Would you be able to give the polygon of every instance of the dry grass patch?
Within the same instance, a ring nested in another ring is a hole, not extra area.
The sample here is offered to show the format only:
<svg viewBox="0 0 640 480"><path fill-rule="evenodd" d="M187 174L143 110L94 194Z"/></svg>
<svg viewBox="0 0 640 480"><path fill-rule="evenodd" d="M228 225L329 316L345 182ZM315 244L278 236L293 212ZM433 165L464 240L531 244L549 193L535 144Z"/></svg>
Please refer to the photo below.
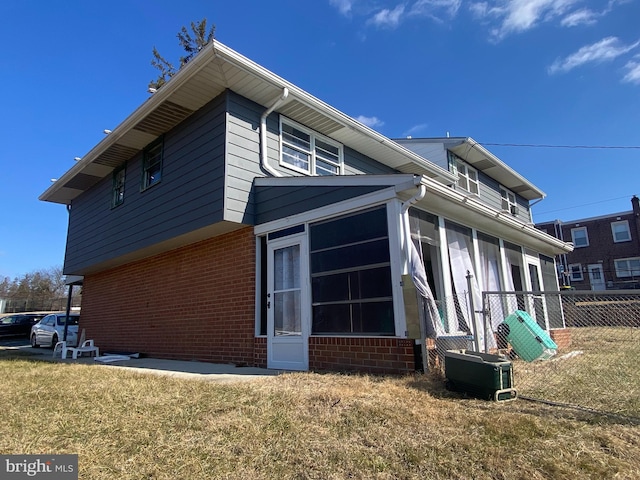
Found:
<svg viewBox="0 0 640 480"><path fill-rule="evenodd" d="M79 453L80 479L139 479L276 478L280 479L409 478L513 479L640 478L640 427L615 424L574 413L521 401L496 403L454 397L442 389L441 382L420 376L400 378L302 373L271 377L248 383L222 384L138 374L108 367L0 360L0 373L3 379L0 400L4 408L0 427L0 453Z"/></svg>
<svg viewBox="0 0 640 480"><path fill-rule="evenodd" d="M637 359L640 358L640 329L627 327L584 327L571 329L572 347L568 350L581 353L573 357L561 360L527 363L521 360L514 361L513 365L516 388L520 394L540 399L574 404L606 412L640 418L640 370Z"/></svg>

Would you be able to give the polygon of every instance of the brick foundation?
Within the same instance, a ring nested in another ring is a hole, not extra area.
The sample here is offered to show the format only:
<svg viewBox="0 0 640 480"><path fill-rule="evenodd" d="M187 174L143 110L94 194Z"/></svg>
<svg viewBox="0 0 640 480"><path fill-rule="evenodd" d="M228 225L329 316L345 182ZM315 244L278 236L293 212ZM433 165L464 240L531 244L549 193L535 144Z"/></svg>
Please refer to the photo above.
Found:
<svg viewBox="0 0 640 480"><path fill-rule="evenodd" d="M346 371L358 371L370 373L410 373L415 371L414 349L412 340L390 338L353 338L315 337L311 336L309 340L309 366L311 370Z"/></svg>

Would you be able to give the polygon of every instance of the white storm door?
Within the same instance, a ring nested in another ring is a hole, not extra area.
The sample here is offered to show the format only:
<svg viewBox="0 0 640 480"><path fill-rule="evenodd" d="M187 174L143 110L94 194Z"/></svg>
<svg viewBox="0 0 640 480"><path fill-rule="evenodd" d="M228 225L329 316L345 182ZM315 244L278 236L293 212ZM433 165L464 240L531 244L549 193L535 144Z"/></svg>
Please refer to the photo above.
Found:
<svg viewBox="0 0 640 480"><path fill-rule="evenodd" d="M603 269L602 265L598 264L591 264L587 266L591 288L592 291L601 291L606 290L606 285L604 277Z"/></svg>
<svg viewBox="0 0 640 480"><path fill-rule="evenodd" d="M267 312L267 367L275 369L296 370L308 370L308 341L310 325L309 318L309 295L306 239L303 235L276 240L268 244Z"/></svg>

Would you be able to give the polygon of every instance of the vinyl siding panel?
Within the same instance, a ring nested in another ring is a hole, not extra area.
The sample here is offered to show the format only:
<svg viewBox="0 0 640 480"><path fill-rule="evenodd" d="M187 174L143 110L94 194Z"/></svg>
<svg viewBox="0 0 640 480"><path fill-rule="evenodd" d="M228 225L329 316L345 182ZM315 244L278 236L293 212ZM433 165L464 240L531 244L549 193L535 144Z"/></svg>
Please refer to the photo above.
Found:
<svg viewBox="0 0 640 480"><path fill-rule="evenodd" d="M478 175L480 186L480 199L489 206L498 210L502 210L502 199L500 191L501 187L500 183L479 170ZM518 212L515 217L519 220L526 223L530 222L529 204L527 200L514 193L518 207Z"/></svg>
<svg viewBox="0 0 640 480"><path fill-rule="evenodd" d="M112 177L108 177L74 201L70 215L64 273L81 273L93 265L102 263L210 225L223 219L225 132L225 108L224 95L215 99L167 134L164 139L164 149L161 182L141 192L142 154L137 155L126 163L124 203L111 209Z"/></svg>
<svg viewBox="0 0 640 480"><path fill-rule="evenodd" d="M395 141L435 164L448 171L449 171L448 158L447 152L442 143L436 143L426 142L422 143L412 140L396 139Z"/></svg>
<svg viewBox="0 0 640 480"><path fill-rule="evenodd" d="M256 224L260 224L329 205L334 203L364 195L388 187L386 184L381 186L339 187L260 187L256 189L257 206L256 211Z"/></svg>

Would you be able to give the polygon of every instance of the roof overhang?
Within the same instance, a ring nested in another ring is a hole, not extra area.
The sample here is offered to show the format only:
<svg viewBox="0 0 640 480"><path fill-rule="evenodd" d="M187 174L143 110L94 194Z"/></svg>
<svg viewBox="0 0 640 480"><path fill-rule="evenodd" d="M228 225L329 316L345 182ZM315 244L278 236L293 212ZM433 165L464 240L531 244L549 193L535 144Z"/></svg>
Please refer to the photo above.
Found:
<svg viewBox="0 0 640 480"><path fill-rule="evenodd" d="M456 180L454 175L327 104L217 41L212 41L167 83L143 103L40 196L40 200L64 204L69 204L78 196L104 178L154 140L177 125L217 96L229 89L263 106L271 104L282 92L285 87L289 90L289 97L276 111L390 167L405 173L420 174L450 185Z"/></svg>
<svg viewBox="0 0 640 480"><path fill-rule="evenodd" d="M409 142L442 143L446 149L454 153L478 170L482 171L508 189L528 200L544 199L546 195L544 192L523 177L471 137L442 137L440 138L426 138L402 139L403 143Z"/></svg>

